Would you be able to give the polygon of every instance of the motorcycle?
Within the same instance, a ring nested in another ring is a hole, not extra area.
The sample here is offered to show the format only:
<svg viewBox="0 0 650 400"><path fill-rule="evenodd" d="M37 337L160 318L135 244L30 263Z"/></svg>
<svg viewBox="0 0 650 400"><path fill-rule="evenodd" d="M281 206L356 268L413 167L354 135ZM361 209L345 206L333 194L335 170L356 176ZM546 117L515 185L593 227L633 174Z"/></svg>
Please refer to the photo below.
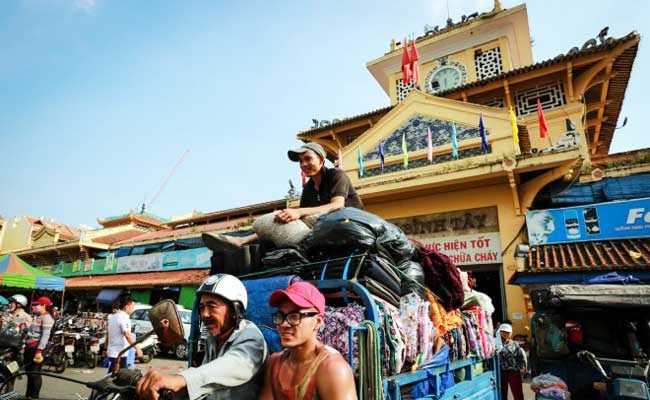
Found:
<svg viewBox="0 0 650 400"><path fill-rule="evenodd" d="M147 338L141 343L140 347L143 353L143 357L140 361L143 363L149 363L158 353L157 347L158 337L154 334Z"/></svg>
<svg viewBox="0 0 650 400"><path fill-rule="evenodd" d="M592 366L599 372L604 381L593 382L593 388L598 391L601 398L608 399L650 399L649 381L650 361L634 361L597 357L589 351L584 350L577 353L578 359ZM607 373L602 363L608 364L611 374Z"/></svg>
<svg viewBox="0 0 650 400"><path fill-rule="evenodd" d="M68 364L67 355L65 351L65 340L64 333L61 329L54 332L54 333L44 352L44 359L43 366L50 366L54 368L55 372L60 373L64 372Z"/></svg>
<svg viewBox="0 0 650 400"><path fill-rule="evenodd" d="M22 363L23 332L14 324L9 323L4 325L0 331L0 376L3 384L7 385L7 390L9 391L13 390L14 379L12 376L19 368Z"/></svg>

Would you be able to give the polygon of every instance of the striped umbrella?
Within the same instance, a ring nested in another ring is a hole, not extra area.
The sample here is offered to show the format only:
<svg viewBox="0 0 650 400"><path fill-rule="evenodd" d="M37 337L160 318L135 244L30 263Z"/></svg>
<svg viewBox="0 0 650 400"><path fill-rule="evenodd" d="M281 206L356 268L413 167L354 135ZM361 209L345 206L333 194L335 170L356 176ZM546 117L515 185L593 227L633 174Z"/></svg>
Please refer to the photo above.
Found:
<svg viewBox="0 0 650 400"><path fill-rule="evenodd" d="M60 291L64 291L65 282L65 278L60 278L37 269L33 267L23 260L14 254L8 254L0 258L0 283L2 286L32 289L42 289Z"/></svg>

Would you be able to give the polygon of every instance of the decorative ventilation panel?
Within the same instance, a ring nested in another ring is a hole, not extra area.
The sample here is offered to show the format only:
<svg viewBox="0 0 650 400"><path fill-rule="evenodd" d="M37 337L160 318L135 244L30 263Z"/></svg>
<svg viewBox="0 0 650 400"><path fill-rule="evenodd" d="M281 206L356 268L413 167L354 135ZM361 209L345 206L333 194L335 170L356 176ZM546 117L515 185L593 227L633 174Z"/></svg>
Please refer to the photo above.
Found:
<svg viewBox="0 0 650 400"><path fill-rule="evenodd" d="M477 74L477 79L480 80L496 76L502 73L503 71L501 60L500 49L497 47L492 49L483 51L478 49L475 53L475 62Z"/></svg>
<svg viewBox="0 0 650 400"><path fill-rule="evenodd" d="M404 84L402 79L398 79L396 83L397 92L397 102L400 102L404 100L410 92L415 86L415 82L411 82L408 84Z"/></svg>
<svg viewBox="0 0 650 400"><path fill-rule="evenodd" d="M516 113L520 116L537 112L537 99L539 99L544 110L564 106L566 102L562 84L559 81L551 84L537 86L533 88L515 93Z"/></svg>

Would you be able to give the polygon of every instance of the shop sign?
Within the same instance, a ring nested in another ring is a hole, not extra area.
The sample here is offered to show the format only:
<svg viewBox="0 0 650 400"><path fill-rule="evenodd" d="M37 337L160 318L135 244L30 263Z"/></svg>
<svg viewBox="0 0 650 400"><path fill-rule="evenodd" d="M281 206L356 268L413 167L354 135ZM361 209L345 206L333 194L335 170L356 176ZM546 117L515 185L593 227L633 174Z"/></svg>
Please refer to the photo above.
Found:
<svg viewBox="0 0 650 400"><path fill-rule="evenodd" d="M556 209L528 211L526 215L529 243L533 245L600 240L642 237L650 237L650 198L643 198L634 200L595 204L582 206Z"/></svg>
<svg viewBox="0 0 650 400"><path fill-rule="evenodd" d="M113 270L113 266L115 259L115 253L109 253L105 260L104 268L104 272L110 272Z"/></svg>
<svg viewBox="0 0 650 400"><path fill-rule="evenodd" d="M163 253L154 253L150 254L133 256L119 257L117 264L117 273L130 272L138 272L161 271L163 264Z"/></svg>
<svg viewBox="0 0 650 400"><path fill-rule="evenodd" d="M53 265L52 270L52 274L57 275L62 274L64 270L65 263L66 262L62 261L58 263Z"/></svg>
<svg viewBox="0 0 650 400"><path fill-rule="evenodd" d="M457 265L497 264L502 262L500 238L499 233L485 233L487 234L470 235L466 235L454 237L446 237L419 239L427 248L436 250L446 255Z"/></svg>
<svg viewBox="0 0 650 400"><path fill-rule="evenodd" d="M205 248L184 250L164 253L163 270L170 270L194 268L206 268L211 266L210 258L211 258L213 252Z"/></svg>
<svg viewBox="0 0 650 400"><path fill-rule="evenodd" d="M448 236L453 237L460 235L474 234L495 232L499 232L497 212L497 207L485 207L487 208L472 209L404 218L389 220L397 226L410 238L420 240L424 240L433 237L439 238Z"/></svg>
<svg viewBox="0 0 650 400"><path fill-rule="evenodd" d="M89 258L85 260L84 261L83 270L84 272L88 272L93 270L94 262L95 261L94 258Z"/></svg>

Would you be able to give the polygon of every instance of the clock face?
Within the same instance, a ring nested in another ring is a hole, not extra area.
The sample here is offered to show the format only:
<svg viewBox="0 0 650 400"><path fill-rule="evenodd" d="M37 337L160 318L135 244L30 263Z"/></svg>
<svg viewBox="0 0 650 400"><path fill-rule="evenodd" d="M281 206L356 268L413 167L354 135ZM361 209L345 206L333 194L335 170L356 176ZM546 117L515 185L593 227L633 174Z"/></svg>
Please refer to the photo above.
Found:
<svg viewBox="0 0 650 400"><path fill-rule="evenodd" d="M431 92L438 92L453 88L461 83L462 78L461 71L453 66L445 66L440 68L433 74L430 85Z"/></svg>

